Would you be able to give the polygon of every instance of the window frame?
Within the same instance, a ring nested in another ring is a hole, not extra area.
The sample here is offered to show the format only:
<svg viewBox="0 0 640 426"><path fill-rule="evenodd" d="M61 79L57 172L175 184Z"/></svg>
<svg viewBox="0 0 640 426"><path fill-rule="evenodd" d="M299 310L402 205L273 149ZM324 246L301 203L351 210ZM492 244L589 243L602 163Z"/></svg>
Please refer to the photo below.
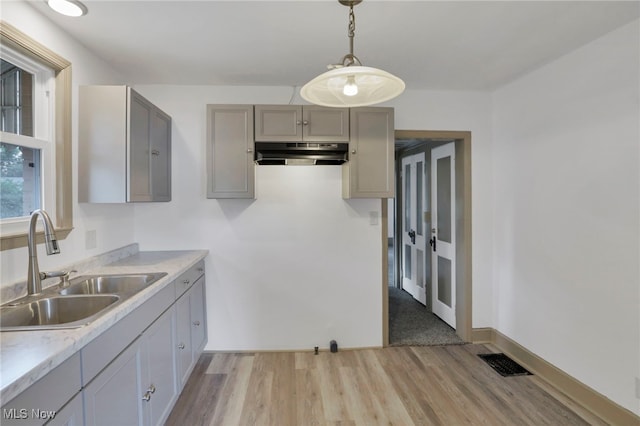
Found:
<svg viewBox="0 0 640 426"><path fill-rule="evenodd" d="M55 112L54 123L55 133L52 140L52 146L55 152L55 207L52 212L55 217L54 225L58 240L65 239L73 228L72 173L71 91L71 63L9 24L0 19L0 45L6 46L22 54L39 62L53 70L55 83L53 106ZM27 246L27 232L16 234L0 235L0 251L8 250ZM38 235L38 240L42 239L42 235Z"/></svg>
<svg viewBox="0 0 640 426"><path fill-rule="evenodd" d="M0 131L2 141L10 144L38 150L40 154L40 160L38 173L41 179L39 183L40 190L39 197L39 208L46 209L55 224L58 215L55 209L55 177L56 173L54 139L55 131L54 112L55 84L53 70L41 62L25 56L22 52L7 47L2 53L3 59L9 62L18 68L32 75L33 82L32 101L32 135L26 135ZM21 216L19 217L0 219L0 233L8 235L21 234L25 233L28 228L29 216Z"/></svg>

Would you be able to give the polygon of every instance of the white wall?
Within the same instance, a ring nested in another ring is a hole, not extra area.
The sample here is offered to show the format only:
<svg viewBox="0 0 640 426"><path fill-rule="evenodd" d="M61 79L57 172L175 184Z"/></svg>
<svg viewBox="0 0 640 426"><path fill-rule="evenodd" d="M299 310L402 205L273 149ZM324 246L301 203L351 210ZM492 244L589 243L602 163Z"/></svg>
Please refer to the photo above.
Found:
<svg viewBox="0 0 640 426"><path fill-rule="evenodd" d="M286 103L291 96L291 88L227 87L142 86L137 89L173 117L173 196L171 202L150 205L136 204L136 238L144 249L207 248L211 255L206 259L209 339L207 350L228 350L311 349L315 346L326 347L333 338L343 347L380 346L382 342L382 325L381 224L369 225L369 212L374 211L380 216L380 200L343 200L341 196L341 166L257 166L256 200L215 200L206 198L205 111L208 103Z"/></svg>
<svg viewBox="0 0 640 426"><path fill-rule="evenodd" d="M207 282L209 317L209 350L309 349L316 345L327 347L330 340L335 338L342 347L380 346L382 342L381 228L369 224L369 211L380 213L380 200L341 200L340 167L293 167L261 166L257 168L257 200L206 200L205 111L207 103L288 103L293 89L286 87L222 87L136 86L138 90L173 117L173 200L169 203L136 206L135 230L142 249L207 248L211 254L207 260ZM477 148L474 152L481 153L490 142L490 95L475 93L408 92L391 105L396 108L396 129L472 130ZM491 317L491 280L482 277L490 271L490 262L480 265L474 283L479 295L474 301L474 326L486 326ZM473 159L479 163L474 190L481 194L490 188L490 169L481 155ZM488 215L489 203L480 196L477 208L478 221ZM478 237L478 260L483 261L482 252L491 252L489 242ZM456 114L440 113L444 105Z"/></svg>
<svg viewBox="0 0 640 426"><path fill-rule="evenodd" d="M639 22L635 21L496 91L494 95L493 147L494 185L494 277L496 284L494 323L498 330L579 380L635 413L640 414L638 402L635 398L634 377L640 377L639 242L640 228L639 189Z"/></svg>
<svg viewBox="0 0 640 426"><path fill-rule="evenodd" d="M73 194L74 229L67 239L60 241L61 254L47 257L45 250L40 246L38 250L41 270L50 270L71 264L80 259L89 257L133 243L134 239L133 207L126 205L97 205L77 204L77 127L77 89L79 85L90 84L122 84L118 74L112 70L109 64L96 57L75 40L70 37L29 5L23 2L11 1L2 3L2 20L12 25L72 63L72 98ZM26 279L27 273L27 248L0 252L0 281L2 286ZM97 245L94 249L85 249L85 233L90 230L96 231Z"/></svg>

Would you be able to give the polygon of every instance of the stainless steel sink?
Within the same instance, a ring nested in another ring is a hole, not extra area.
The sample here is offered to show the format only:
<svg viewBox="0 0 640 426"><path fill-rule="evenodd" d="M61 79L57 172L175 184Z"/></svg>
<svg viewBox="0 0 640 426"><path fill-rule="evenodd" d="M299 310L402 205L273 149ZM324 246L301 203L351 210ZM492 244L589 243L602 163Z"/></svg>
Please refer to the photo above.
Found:
<svg viewBox="0 0 640 426"><path fill-rule="evenodd" d="M75 280L69 286L60 290L59 294L63 295L84 294L133 294L138 292L147 287L165 275L167 273L155 273L153 274L108 275L82 277L84 278L80 281Z"/></svg>
<svg viewBox="0 0 640 426"><path fill-rule="evenodd" d="M72 279L68 286L62 287L58 285L46 289L40 294L27 296L0 306L0 331L18 331L52 329L77 328L86 325L137 293L148 287L166 275L166 273L143 273L135 274L101 275L82 276Z"/></svg>
<svg viewBox="0 0 640 426"><path fill-rule="evenodd" d="M91 296L62 296L44 298L15 306L6 306L0 307L0 323L2 330L32 328L46 329L55 328L71 328L84 325L94 319L105 309L119 301L120 297L116 295L95 295Z"/></svg>

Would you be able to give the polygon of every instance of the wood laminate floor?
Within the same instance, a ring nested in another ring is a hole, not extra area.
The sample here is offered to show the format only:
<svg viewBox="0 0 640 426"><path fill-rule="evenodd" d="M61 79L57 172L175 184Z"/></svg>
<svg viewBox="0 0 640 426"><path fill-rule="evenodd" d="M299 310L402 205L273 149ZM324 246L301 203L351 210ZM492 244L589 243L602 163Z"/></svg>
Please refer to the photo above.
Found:
<svg viewBox="0 0 640 426"><path fill-rule="evenodd" d="M343 351L336 353L322 352L318 355L308 352L257 353L253 354L206 353L201 356L185 388L168 420L166 425L266 425L270 426L317 425L543 425L599 425L606 424L535 376L501 377L475 354L497 352L490 345L463 345L416 347L396 347Z"/></svg>

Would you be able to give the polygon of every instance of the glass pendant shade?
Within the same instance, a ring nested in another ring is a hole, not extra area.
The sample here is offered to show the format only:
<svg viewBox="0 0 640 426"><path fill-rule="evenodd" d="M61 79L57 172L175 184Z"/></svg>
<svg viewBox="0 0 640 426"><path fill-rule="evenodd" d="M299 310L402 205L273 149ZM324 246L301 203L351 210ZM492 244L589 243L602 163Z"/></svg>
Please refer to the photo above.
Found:
<svg viewBox="0 0 640 426"><path fill-rule="evenodd" d="M311 103L318 105L330 107L354 107L372 105L392 99L404 91L405 85L401 79L383 70L365 66L346 66L333 69L318 76L302 87L300 94L302 98Z"/></svg>

